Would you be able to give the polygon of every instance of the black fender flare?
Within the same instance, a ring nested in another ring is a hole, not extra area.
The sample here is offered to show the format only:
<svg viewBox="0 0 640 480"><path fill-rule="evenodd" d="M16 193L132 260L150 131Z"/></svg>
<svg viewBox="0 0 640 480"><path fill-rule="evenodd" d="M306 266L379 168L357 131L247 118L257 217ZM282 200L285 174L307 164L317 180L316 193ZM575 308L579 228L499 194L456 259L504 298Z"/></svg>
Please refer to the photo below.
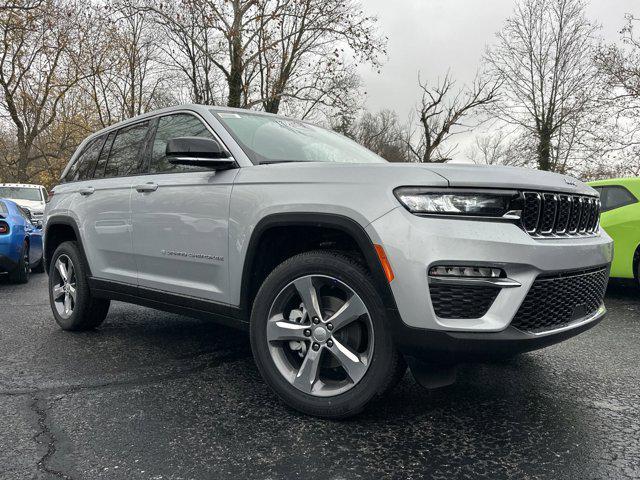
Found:
<svg viewBox="0 0 640 480"><path fill-rule="evenodd" d="M91 270L85 252L79 227L74 219L67 216L58 215L51 217L47 220L46 227L43 237L43 257L45 264L46 271L49 272L50 260L46 255L47 249L47 242L50 236L49 233L52 227L59 225L63 225L72 228L75 234L76 240L79 247L81 256L88 274L88 276L91 276Z"/></svg>
<svg viewBox="0 0 640 480"><path fill-rule="evenodd" d="M389 284L387 280L373 243L363 227L356 221L346 216L338 214L309 212L291 212L271 214L261 219L253 229L246 253L242 272L240 301L242 310L249 318L251 306L249 300L251 277L251 269L257 253L257 249L263 234L269 229L274 227L295 226L307 226L331 228L347 234L352 237L358 246L372 275L379 293L387 311L396 317L397 313L397 307Z"/></svg>

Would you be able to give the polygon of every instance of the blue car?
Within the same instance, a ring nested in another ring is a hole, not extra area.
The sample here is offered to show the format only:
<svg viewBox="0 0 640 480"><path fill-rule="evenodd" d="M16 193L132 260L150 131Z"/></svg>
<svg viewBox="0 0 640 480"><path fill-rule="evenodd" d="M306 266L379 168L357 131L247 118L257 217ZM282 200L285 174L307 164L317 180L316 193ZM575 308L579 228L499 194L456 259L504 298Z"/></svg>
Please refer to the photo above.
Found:
<svg viewBox="0 0 640 480"><path fill-rule="evenodd" d="M27 283L31 272L44 272L43 252L42 229L41 221L32 221L29 213L12 201L0 198L0 274L7 274L12 283Z"/></svg>

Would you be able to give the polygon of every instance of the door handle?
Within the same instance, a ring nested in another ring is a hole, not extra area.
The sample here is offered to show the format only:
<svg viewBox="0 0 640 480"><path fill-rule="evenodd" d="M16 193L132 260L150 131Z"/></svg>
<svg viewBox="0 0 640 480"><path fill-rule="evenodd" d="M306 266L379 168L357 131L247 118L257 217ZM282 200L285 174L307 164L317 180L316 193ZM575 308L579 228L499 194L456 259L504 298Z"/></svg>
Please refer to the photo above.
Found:
<svg viewBox="0 0 640 480"><path fill-rule="evenodd" d="M81 188L78 190L81 195L87 196L93 194L95 190L93 186L92 188L91 186L89 187L85 187Z"/></svg>
<svg viewBox="0 0 640 480"><path fill-rule="evenodd" d="M144 192L152 192L157 190L158 188L158 184L152 182L148 182L150 183L140 184L134 187L139 192L143 193Z"/></svg>

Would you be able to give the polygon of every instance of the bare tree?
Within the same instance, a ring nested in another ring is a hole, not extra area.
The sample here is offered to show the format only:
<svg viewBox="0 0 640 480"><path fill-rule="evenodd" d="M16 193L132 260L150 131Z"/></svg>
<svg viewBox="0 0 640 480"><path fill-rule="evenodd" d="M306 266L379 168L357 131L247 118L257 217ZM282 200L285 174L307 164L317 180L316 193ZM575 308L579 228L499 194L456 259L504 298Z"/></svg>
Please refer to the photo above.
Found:
<svg viewBox="0 0 640 480"><path fill-rule="evenodd" d="M258 54L260 89L260 100L266 112L278 113L282 101L287 98L319 104L332 105L340 102L340 93L344 95L345 79L352 76L346 57L353 57L358 61L371 64L375 67L379 66L379 56L384 54L385 41L379 37L376 28L376 19L364 14L359 3L352 0L284 0L280 12L280 18L278 22L266 21L273 15L268 11L275 8L267 2L261 5L262 11L257 50Z"/></svg>
<svg viewBox="0 0 640 480"><path fill-rule="evenodd" d="M418 134L413 130L406 141L415 161L424 162L443 162L449 160L455 146L450 146L448 140L453 136L476 126L478 122L472 123L462 123L480 108L493 104L496 100L499 87L499 83L477 77L469 88L456 89L454 81L448 73L445 77L432 86L419 80L419 86L422 93L421 101L416 109Z"/></svg>
<svg viewBox="0 0 640 480"><path fill-rule="evenodd" d="M143 113L151 109L161 107L168 103L166 97L168 79L160 64L160 35L155 28L155 24L139 9L140 3L136 0L113 0L104 11L99 7L93 8L94 22L91 58L86 59L88 74L88 87L94 101L96 111L103 126Z"/></svg>
<svg viewBox="0 0 640 480"><path fill-rule="evenodd" d="M529 133L519 134L511 132L505 132L504 128L487 134L476 137L474 144L468 151L468 158L474 163L484 165L499 165L523 167L529 165L532 155L532 150L535 151L535 145L532 144Z"/></svg>
<svg viewBox="0 0 640 480"><path fill-rule="evenodd" d="M56 119L61 105L67 93L83 79L83 71L79 64L84 44L84 30L78 26L86 24L85 10L75 3L59 0L46 0L26 14L11 9L0 12L0 106L15 133L15 155L11 160L13 177L19 181L27 181L30 177L30 166L42 160L42 155L34 149L38 137L50 127Z"/></svg>
<svg viewBox="0 0 640 480"><path fill-rule="evenodd" d="M22 12L24 13L35 9L42 5L44 0L7 0L3 2L0 2L0 12L7 11Z"/></svg>
<svg viewBox="0 0 640 480"><path fill-rule="evenodd" d="M375 113L365 112L356 120L343 116L339 118L339 122L332 125L333 129L347 136L390 162L409 162L409 153L406 140L407 132L399 123L397 114L391 110L382 110Z"/></svg>
<svg viewBox="0 0 640 480"><path fill-rule="evenodd" d="M194 101L208 103L219 102L222 93L228 106L248 108L259 107L269 112L278 113L283 102L289 103L287 112L304 118L320 107L345 108L361 85L353 67L357 61L379 66L378 56L384 54L384 40L377 35L375 18L364 15L357 0L233 0L223 2L216 0L183 0L168 4L159 0L126 0L140 10L151 15L163 32L164 64L186 78ZM221 92L220 84L226 84L226 89Z"/></svg>
<svg viewBox="0 0 640 480"><path fill-rule="evenodd" d="M139 2L131 0L131 5L146 16L151 16L155 24L162 32L162 41L158 43L163 54L159 60L166 70L175 72L177 78L186 80L190 100L195 103L210 104L220 103L226 94L226 90L221 86L227 82L222 70L226 70L223 64L226 53L217 22L213 22L207 13L206 0L182 0L174 2L165 2L161 0L146 0Z"/></svg>
<svg viewBox="0 0 640 480"><path fill-rule="evenodd" d="M609 93L607 100L610 114L606 116L603 127L598 130L598 137L606 146L604 150L605 155L610 157L610 163L618 163L614 170L620 175L637 175L640 170L640 41L635 30L640 20L632 15L627 15L625 25L621 32L621 43L602 46L599 50L596 59L600 74L606 83ZM589 169L590 176L601 175L608 169Z"/></svg>
<svg viewBox="0 0 640 480"><path fill-rule="evenodd" d="M535 136L538 167L543 170L563 170L566 166L566 159L570 156L574 143L571 137L577 132L589 126L583 120L589 110L597 106L598 92L597 71L593 63L596 45L595 38L598 28L585 17L586 0L522 0L497 36L497 43L488 49L485 58L488 70L494 78L502 83L502 96L494 111L502 120L528 130Z"/></svg>

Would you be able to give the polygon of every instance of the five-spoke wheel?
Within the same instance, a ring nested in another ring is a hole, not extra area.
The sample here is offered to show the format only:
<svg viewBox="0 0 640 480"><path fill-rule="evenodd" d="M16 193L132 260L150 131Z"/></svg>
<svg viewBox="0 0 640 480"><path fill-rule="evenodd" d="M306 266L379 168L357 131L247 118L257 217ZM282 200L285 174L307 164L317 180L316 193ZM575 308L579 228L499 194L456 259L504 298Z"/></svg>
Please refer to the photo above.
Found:
<svg viewBox="0 0 640 480"><path fill-rule="evenodd" d="M71 317L76 301L76 277L73 263L68 255L63 254L59 256L55 262L54 267L51 273L53 277L52 286L52 296L56 310L61 317L65 319Z"/></svg>
<svg viewBox="0 0 640 480"><path fill-rule="evenodd" d="M254 300L251 318L251 346L260 372L267 383L287 404L305 413L330 418L344 418L358 413L374 397L383 393L405 373L406 365L396 349L387 328L386 311L370 273L359 263L337 252L318 251L303 253L290 258L274 269L264 281Z"/></svg>
<svg viewBox="0 0 640 480"><path fill-rule="evenodd" d="M49 297L53 313L57 323L65 330L88 330L99 326L106 317L110 304L109 300L94 297L87 283L87 268L81 251L77 243L73 241L66 241L59 245L53 253L49 267Z"/></svg>
<svg viewBox="0 0 640 480"><path fill-rule="evenodd" d="M306 393L319 396L332 396L347 391L360 381L367 371L374 348L374 335L370 315L363 301L348 285L333 277L321 275L307 275L294 280L279 293L272 304L266 326L266 334L272 359L280 372L293 386Z"/></svg>

